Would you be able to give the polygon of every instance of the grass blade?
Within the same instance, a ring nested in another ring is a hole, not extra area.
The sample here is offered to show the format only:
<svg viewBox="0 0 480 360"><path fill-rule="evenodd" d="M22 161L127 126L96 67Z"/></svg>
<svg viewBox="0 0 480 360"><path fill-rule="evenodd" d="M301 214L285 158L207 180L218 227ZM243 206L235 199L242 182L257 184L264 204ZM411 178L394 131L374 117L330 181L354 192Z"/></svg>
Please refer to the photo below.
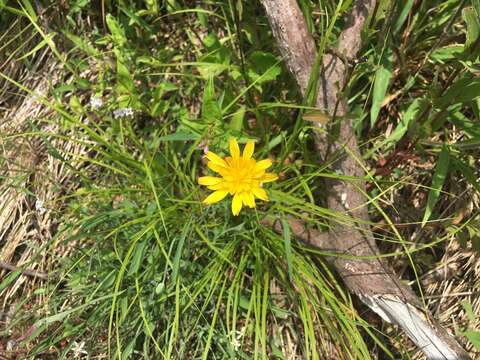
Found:
<svg viewBox="0 0 480 360"><path fill-rule="evenodd" d="M391 50L387 49L382 56L382 59L380 65L375 74L375 78L373 90L371 111L370 112L370 118L372 128L376 121L386 94L392 74L392 55Z"/></svg>
<svg viewBox="0 0 480 360"><path fill-rule="evenodd" d="M440 154L435 172L433 176L432 184L431 189L428 196L427 205L422 222L422 228L429 219L433 211L433 209L439 197L442 188L445 181L449 165L450 159L450 155L448 147L444 145Z"/></svg>
<svg viewBox="0 0 480 360"><path fill-rule="evenodd" d="M291 234L288 222L285 218L282 218L281 220L283 231L284 244L285 248L285 252L287 263L289 278L293 280L292 274L292 270L293 266L292 257L291 236Z"/></svg>

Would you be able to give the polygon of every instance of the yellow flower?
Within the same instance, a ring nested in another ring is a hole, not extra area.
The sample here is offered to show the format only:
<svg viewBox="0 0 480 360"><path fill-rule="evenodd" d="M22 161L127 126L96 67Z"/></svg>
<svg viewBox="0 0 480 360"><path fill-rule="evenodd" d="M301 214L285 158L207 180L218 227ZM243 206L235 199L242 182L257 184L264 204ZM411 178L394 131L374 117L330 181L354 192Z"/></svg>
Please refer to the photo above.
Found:
<svg viewBox="0 0 480 360"><path fill-rule="evenodd" d="M229 142L230 154L232 155L223 159L209 150L206 155L209 168L220 175L221 177L206 176L198 178L198 183L207 187L215 191L203 201L206 205L218 202L222 200L229 194L233 196L232 205L232 212L235 216L239 214L243 205L253 208L255 207L255 197L268 202L268 197L266 192L262 187L263 183L274 181L278 178L275 174L264 171L271 166L272 162L268 159L262 160L257 162L252 156L254 151L254 141L248 141L244 148L242 156L240 153L240 149L236 139L232 138Z"/></svg>

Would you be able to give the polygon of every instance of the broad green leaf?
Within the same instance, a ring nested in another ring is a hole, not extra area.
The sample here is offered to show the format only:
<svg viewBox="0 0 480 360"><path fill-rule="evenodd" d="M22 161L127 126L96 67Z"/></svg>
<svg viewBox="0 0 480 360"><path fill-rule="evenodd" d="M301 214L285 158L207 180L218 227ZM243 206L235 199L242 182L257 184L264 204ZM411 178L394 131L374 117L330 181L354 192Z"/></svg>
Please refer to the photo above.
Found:
<svg viewBox="0 0 480 360"><path fill-rule="evenodd" d="M370 115L371 126L373 127L376 121L389 86L389 83L392 76L392 53L389 49L384 52L380 65L376 71L374 83L371 108Z"/></svg>
<svg viewBox="0 0 480 360"><path fill-rule="evenodd" d="M124 29L120 26L116 20L111 14L107 14L106 19L106 23L109 30L111 32L113 41L115 46L117 46L121 47L125 45L127 41L127 40Z"/></svg>
<svg viewBox="0 0 480 360"><path fill-rule="evenodd" d="M440 153L436 169L433 178L430 192L427 200L427 204L426 208L422 222L422 228L429 219L433 211L433 209L438 199L447 175L450 159L450 153L448 147L444 145Z"/></svg>
<svg viewBox="0 0 480 360"><path fill-rule="evenodd" d="M249 66L247 72L249 77L252 82L256 82L255 87L261 92L261 84L264 83L275 80L281 73L281 67L278 60L275 56L270 53L263 52L259 51L255 51L249 56L248 60Z"/></svg>
<svg viewBox="0 0 480 360"><path fill-rule="evenodd" d="M467 301L462 301L461 304L465 311L469 320L469 321L474 322L475 320L475 315L472 304Z"/></svg>
<svg viewBox="0 0 480 360"><path fill-rule="evenodd" d="M118 90L119 94L130 94L134 92L135 88L134 82L129 70L122 60L122 58L119 51L116 48L115 53L117 56L117 74Z"/></svg>
<svg viewBox="0 0 480 360"><path fill-rule="evenodd" d="M468 340L470 342L474 345L474 347L480 350L480 331L468 330L464 332L463 333L463 334Z"/></svg>
<svg viewBox="0 0 480 360"><path fill-rule="evenodd" d="M235 113L232 117L230 124L230 128L234 131L241 132L243 128L243 123L245 114L245 110L246 108L243 104Z"/></svg>
<svg viewBox="0 0 480 360"><path fill-rule="evenodd" d="M203 40L203 44L208 49L208 53L198 59L198 69L202 77L207 80L212 77L216 77L226 70L230 68L231 57L230 52L226 47L221 44L218 38L215 34L209 33Z"/></svg>
<svg viewBox="0 0 480 360"><path fill-rule="evenodd" d="M480 77L471 77L469 74L457 80L454 84L452 84L449 88L445 94L435 100L435 106L439 108L445 108L451 105L456 104L469 102L479 97L480 97Z"/></svg>
<svg viewBox="0 0 480 360"><path fill-rule="evenodd" d="M158 0L145 0L146 7L151 14L157 15L159 10L158 4Z"/></svg>
<svg viewBox="0 0 480 360"><path fill-rule="evenodd" d="M207 82L204 91L202 109L202 119L204 123L209 124L217 123L221 123L222 117L222 113L219 105L215 96L214 86L214 82L213 77L210 77Z"/></svg>
<svg viewBox="0 0 480 360"><path fill-rule="evenodd" d="M479 17L480 19L480 0L472 0L472 3L477 15L477 17Z"/></svg>
<svg viewBox="0 0 480 360"><path fill-rule="evenodd" d="M460 45L448 45L443 47L439 48L432 52L431 56L430 54L430 59L435 62L443 64L444 63L448 61L450 61L457 60L464 50L464 46Z"/></svg>
<svg viewBox="0 0 480 360"><path fill-rule="evenodd" d="M473 7L467 7L462 10L462 16L467 26L466 40L465 45L466 48L470 48L476 42L480 35L480 23L479 18L476 11Z"/></svg>

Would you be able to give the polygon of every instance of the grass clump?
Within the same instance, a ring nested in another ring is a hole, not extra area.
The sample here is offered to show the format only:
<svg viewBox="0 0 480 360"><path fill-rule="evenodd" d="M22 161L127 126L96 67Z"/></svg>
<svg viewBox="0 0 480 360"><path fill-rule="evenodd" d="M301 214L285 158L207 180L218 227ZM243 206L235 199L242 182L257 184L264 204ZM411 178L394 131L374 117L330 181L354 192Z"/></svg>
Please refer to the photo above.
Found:
<svg viewBox="0 0 480 360"><path fill-rule="evenodd" d="M0 338L7 339L8 332L22 326L27 335L16 346L26 358L69 358L87 353L90 358L212 359L371 358L373 352L392 359L408 352L405 346L396 344L390 329L376 329L358 313L353 300L324 261L323 253L293 239L288 229L280 236L260 222L266 215L284 223L287 215L301 217L311 225L326 230L330 221L347 221L346 216L322 207L322 176L342 178L323 163L320 167L311 145L312 127L300 119L304 109L292 79L282 65L260 6L253 2L200 2L196 7L180 1L160 1L104 3L98 8L84 1L43 4L23 1L18 5L5 5L2 16L11 23L6 36L13 41L24 35L13 33L20 22L34 41L15 58L17 66L26 68L43 54L62 68L49 93L38 98L52 112L32 118L21 132L5 137L9 141L17 137L38 139L50 160L62 165L71 178L48 204L57 226L37 252L64 252L51 260L56 270L42 288L25 292L36 304L29 315L20 301L13 320ZM445 251L444 242L468 226L476 229L475 206L456 223L446 221L454 212L445 204L452 189L449 178L461 175L469 189L479 190L476 178L478 103L476 60L478 56L477 2L451 1L401 5L382 1L365 32L364 61L354 67L345 94L350 100L353 120L359 136L365 139L364 158L369 167L369 194L377 239L404 278L418 283ZM271 201L232 216L230 200L204 207L201 202L208 193L197 184L199 176L208 175L205 148L224 156L232 136L243 143L254 139L257 159L270 158L279 180L266 188ZM323 52L336 41L349 2L300 2L310 30L316 34L329 34L322 46ZM393 198L417 202L421 192L425 202L407 215ZM19 88L23 95L39 95L2 70L2 78ZM0 289L9 287L13 278L2 278ZM401 167L402 160L414 158L418 162ZM474 242L469 232L465 239L465 247ZM432 222L443 224L430 232Z"/></svg>

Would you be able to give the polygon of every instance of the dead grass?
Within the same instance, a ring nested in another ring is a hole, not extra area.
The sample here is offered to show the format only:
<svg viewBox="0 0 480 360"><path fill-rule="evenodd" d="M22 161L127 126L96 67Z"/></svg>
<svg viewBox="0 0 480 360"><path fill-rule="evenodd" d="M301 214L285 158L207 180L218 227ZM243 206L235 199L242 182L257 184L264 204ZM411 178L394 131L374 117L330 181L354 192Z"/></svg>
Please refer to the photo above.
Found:
<svg viewBox="0 0 480 360"><path fill-rule="evenodd" d="M72 248L64 246L56 236L58 228L63 221L61 211L65 204L63 196L72 192L78 186L77 173L71 169L79 165L75 159L77 155L84 153L85 147L74 141L60 139L54 135L60 134L57 116L54 111L40 102L39 97L50 98L49 92L62 73L62 69L53 57L44 54L38 58L39 63L32 71L25 68L17 69L8 75L32 91L30 94L20 92L14 85L3 82L4 92L18 92L17 96L10 98L1 114L0 133L2 162L0 168L0 262L16 267L23 268L52 277L58 269L59 259L68 256ZM28 332L28 323L10 328L10 323L16 312L29 311L42 308L43 302L48 301L46 294L32 294L46 284L41 276L23 274L0 291L0 321L3 329L10 330L5 338L0 337L0 353L16 354L15 346ZM47 150L49 146L53 147L70 163L70 167ZM4 279L11 271L0 268L0 279ZM30 135L34 127L37 135Z"/></svg>

